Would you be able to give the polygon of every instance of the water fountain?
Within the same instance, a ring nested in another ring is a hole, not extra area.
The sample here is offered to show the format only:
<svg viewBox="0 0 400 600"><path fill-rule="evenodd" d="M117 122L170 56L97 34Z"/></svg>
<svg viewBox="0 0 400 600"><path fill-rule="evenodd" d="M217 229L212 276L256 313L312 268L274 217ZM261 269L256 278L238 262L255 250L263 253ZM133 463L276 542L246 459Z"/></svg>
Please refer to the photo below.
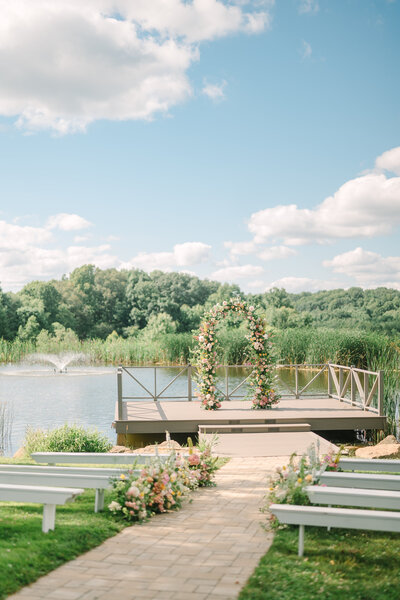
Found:
<svg viewBox="0 0 400 600"><path fill-rule="evenodd" d="M71 363L78 364L86 363L88 359L87 355L83 353L71 352L65 352L57 354L43 353L35 353L26 357L25 361L31 364L49 364L53 365L54 373L67 373L67 368Z"/></svg>

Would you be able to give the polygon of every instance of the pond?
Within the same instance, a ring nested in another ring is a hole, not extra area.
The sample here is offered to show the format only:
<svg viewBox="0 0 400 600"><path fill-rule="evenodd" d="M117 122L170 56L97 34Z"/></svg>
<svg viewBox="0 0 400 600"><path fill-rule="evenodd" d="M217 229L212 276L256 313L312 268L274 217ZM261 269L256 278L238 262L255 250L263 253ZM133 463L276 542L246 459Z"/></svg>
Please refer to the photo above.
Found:
<svg viewBox="0 0 400 600"><path fill-rule="evenodd" d="M116 439L115 433L111 426L114 416L117 393L116 367L107 367L69 366L66 372L55 372L52 367L43 365L8 365L0 367L0 403L11 417L11 434L4 448L4 455L11 456L21 446L28 426L46 429L69 423L90 427L95 427L102 432L114 443ZM171 381L180 370L176 367L157 368L157 389L158 393ZM135 375L152 393L154 389L154 368L136 368ZM176 397L187 395L187 377L183 374L168 390L164 395ZM229 368L229 389L230 393L248 374L249 370L244 368ZM135 396L146 396L144 390L131 379L128 384L124 379L124 395ZM279 374L284 382L294 388L294 370L280 369ZM320 377L312 387L312 392L317 394L326 390L326 382ZM301 371L299 375L300 387L312 378L313 372ZM221 377L218 382L219 387L224 391L226 386L224 369L220 369L218 373ZM282 382L276 386L280 392L289 393ZM243 386L238 393L245 394L247 386Z"/></svg>

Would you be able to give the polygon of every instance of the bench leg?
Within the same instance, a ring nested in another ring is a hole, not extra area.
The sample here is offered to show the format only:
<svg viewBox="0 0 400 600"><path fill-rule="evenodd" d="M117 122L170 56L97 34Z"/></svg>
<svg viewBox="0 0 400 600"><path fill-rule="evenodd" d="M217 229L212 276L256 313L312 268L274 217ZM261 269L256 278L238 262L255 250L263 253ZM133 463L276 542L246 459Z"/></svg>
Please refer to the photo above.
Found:
<svg viewBox="0 0 400 600"><path fill-rule="evenodd" d="M98 512L103 510L104 506L104 489L96 489L95 504L95 512Z"/></svg>
<svg viewBox="0 0 400 600"><path fill-rule="evenodd" d="M45 534L50 530L54 530L55 526L55 522L56 504L44 504L43 511L42 530Z"/></svg>
<svg viewBox="0 0 400 600"><path fill-rule="evenodd" d="M299 524L299 531L298 550L298 556L301 557L303 556L304 552L304 537L305 527L302 523L300 526Z"/></svg>

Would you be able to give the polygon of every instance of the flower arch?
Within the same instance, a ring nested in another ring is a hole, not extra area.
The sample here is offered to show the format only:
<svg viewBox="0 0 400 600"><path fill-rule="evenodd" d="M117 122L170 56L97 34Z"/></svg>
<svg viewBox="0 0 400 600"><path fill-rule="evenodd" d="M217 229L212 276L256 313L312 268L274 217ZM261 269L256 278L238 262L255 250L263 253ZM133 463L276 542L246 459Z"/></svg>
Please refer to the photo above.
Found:
<svg viewBox="0 0 400 600"><path fill-rule="evenodd" d="M195 337L198 343L194 351L198 369L197 380L199 390L197 394L200 398L204 409L209 410L215 410L221 407L222 395L217 389L215 383L216 365L216 325L231 313L237 313L247 319L250 328L249 341L250 358L249 362L253 369L249 382L253 390L252 409L269 409L278 402L279 398L273 387L274 376L272 370L272 343L265 329L265 320L255 315L255 308L239 298L234 298L216 305L205 314L198 333Z"/></svg>

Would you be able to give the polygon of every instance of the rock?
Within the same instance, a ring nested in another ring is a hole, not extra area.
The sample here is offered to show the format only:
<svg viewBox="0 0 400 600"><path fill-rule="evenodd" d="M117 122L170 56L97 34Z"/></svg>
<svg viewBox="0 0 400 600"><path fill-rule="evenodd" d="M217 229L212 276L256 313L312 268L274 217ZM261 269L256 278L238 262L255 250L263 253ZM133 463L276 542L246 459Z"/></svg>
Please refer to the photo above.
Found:
<svg viewBox="0 0 400 600"><path fill-rule="evenodd" d="M14 459L19 459L26 458L27 454L26 455L26 451L24 447L22 447L18 449L13 456Z"/></svg>
<svg viewBox="0 0 400 600"><path fill-rule="evenodd" d="M399 444L399 443L394 435L389 435L376 445L378 445L395 444Z"/></svg>
<svg viewBox="0 0 400 600"><path fill-rule="evenodd" d="M113 453L140 454L150 454L155 455L157 447L159 454L168 454L172 450L178 451L183 450L181 446L177 441L172 440L168 442L166 441L159 444L155 444L136 449L132 449L128 447L117 445L115 446L108 452Z"/></svg>
<svg viewBox="0 0 400 600"><path fill-rule="evenodd" d="M117 446L113 446L109 452L112 453L133 453L133 450L129 448L124 446L116 445Z"/></svg>
<svg viewBox="0 0 400 600"><path fill-rule="evenodd" d="M362 458L376 459L383 458L400 458L400 443L394 443L396 444L388 443L382 444L382 442L375 446L371 446L357 449L355 453L355 457Z"/></svg>

